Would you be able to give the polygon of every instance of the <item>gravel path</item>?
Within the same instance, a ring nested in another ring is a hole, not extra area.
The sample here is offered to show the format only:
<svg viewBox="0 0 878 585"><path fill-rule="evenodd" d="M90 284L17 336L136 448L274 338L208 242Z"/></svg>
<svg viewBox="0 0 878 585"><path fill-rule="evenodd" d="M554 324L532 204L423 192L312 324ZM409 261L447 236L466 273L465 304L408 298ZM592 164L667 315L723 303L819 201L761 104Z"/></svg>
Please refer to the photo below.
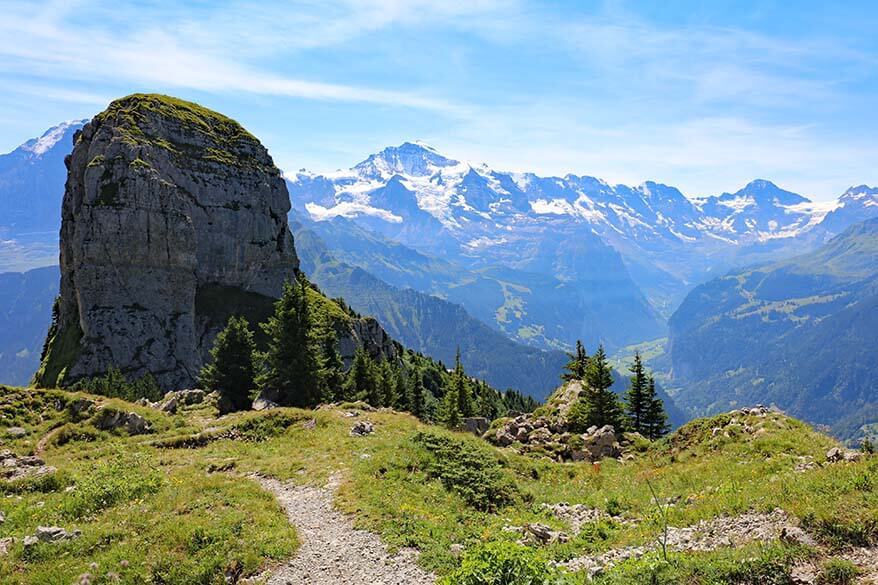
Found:
<svg viewBox="0 0 878 585"><path fill-rule="evenodd" d="M367 531L355 529L349 517L335 510L332 501L338 482L333 478L325 488L289 485L271 478L255 477L263 488L273 493L286 512L291 523L296 527L301 545L294 558L271 573L267 581L268 585L341 585L345 584L400 585L432 585L436 580L435 576L427 573L416 565L417 551L410 549L401 550L392 556L378 536Z"/></svg>

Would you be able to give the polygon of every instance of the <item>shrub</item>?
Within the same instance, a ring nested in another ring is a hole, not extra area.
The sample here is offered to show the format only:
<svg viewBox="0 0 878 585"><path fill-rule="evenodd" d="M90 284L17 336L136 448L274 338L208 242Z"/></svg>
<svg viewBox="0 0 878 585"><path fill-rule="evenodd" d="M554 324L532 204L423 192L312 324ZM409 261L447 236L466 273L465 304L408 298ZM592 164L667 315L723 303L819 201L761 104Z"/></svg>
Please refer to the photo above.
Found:
<svg viewBox="0 0 878 585"><path fill-rule="evenodd" d="M145 398L151 401L158 401L163 397L164 393L150 373L141 378L131 381L118 369L110 368L105 375L96 377L82 379L70 386L71 390L81 391L113 398L118 398L133 402L141 398Z"/></svg>
<svg viewBox="0 0 878 585"><path fill-rule="evenodd" d="M849 561L842 559L830 559L824 564L820 574L817 576L817 585L849 585L854 583L859 571L855 565Z"/></svg>
<svg viewBox="0 0 878 585"><path fill-rule="evenodd" d="M533 550L521 545L505 542L499 542L483 545L466 554L461 566L441 581L442 585L544 585L568 583L574 582L559 570L549 566L545 560Z"/></svg>
<svg viewBox="0 0 878 585"><path fill-rule="evenodd" d="M261 442L281 434L289 427L304 417L285 412L276 412L249 418L236 425L234 429L238 432L241 439L257 442Z"/></svg>
<svg viewBox="0 0 878 585"><path fill-rule="evenodd" d="M519 495L518 490L513 480L500 463L495 453L485 446L446 435L432 432L418 432L413 439L414 443L425 451L422 464L428 475L441 481L447 490L455 492L462 497L467 504L480 511L492 511L512 503Z"/></svg>
<svg viewBox="0 0 878 585"><path fill-rule="evenodd" d="M68 423L61 427L57 431L50 441L52 445L59 447L72 442L90 442L95 441L100 437L100 433L89 425Z"/></svg>

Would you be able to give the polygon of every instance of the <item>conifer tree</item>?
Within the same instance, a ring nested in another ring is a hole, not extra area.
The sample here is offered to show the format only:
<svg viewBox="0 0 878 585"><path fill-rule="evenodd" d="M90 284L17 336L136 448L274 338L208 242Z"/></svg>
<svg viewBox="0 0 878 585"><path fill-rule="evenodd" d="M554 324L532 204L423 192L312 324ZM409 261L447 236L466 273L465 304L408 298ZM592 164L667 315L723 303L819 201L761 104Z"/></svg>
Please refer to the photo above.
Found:
<svg viewBox="0 0 878 585"><path fill-rule="evenodd" d="M631 374L630 384L625 397L625 408L631 430L647 436L647 414L651 404L651 399L648 395L648 380L639 351L634 356L634 362L629 369Z"/></svg>
<svg viewBox="0 0 878 585"><path fill-rule="evenodd" d="M381 400L379 384L377 378L375 365L371 358L363 347L357 347L354 359L345 384L345 400L364 400L373 406L381 406Z"/></svg>
<svg viewBox="0 0 878 585"><path fill-rule="evenodd" d="M670 429L668 422L668 417L664 407L663 401L657 396L654 378L649 376L646 388L645 400L647 401L648 405L645 415L645 436L652 440L658 439L667 433Z"/></svg>
<svg viewBox="0 0 878 585"><path fill-rule="evenodd" d="M397 364L394 368L394 401L390 406L397 410L411 410L408 400L409 396L405 373L404 369Z"/></svg>
<svg viewBox="0 0 878 585"><path fill-rule="evenodd" d="M295 406L312 406L317 404L321 398L320 391L318 355L320 349L314 346L310 333L312 323L307 300L307 283L303 277L296 282L285 283L282 296L275 304L275 312L266 322L259 325L268 337L268 350L258 355L259 369L256 379L257 386L262 390L277 392L279 400L284 404Z"/></svg>
<svg viewBox="0 0 878 585"><path fill-rule="evenodd" d="M461 423L461 413L459 409L458 391L455 385L453 384L447 388L445 393L438 418L449 428L453 429L459 427Z"/></svg>
<svg viewBox="0 0 878 585"><path fill-rule="evenodd" d="M203 367L200 374L200 381L204 387L212 391L216 391L225 398L233 411L248 409L252 403L250 395L255 385L255 366L254 362L255 344L248 321L243 317L232 316L223 330L218 334L210 351L211 362Z"/></svg>
<svg viewBox="0 0 878 585"><path fill-rule="evenodd" d="M396 374L389 360L385 359L379 368L379 379L381 392L381 405L393 408L397 401L397 396L396 392L397 386Z"/></svg>
<svg viewBox="0 0 878 585"><path fill-rule="evenodd" d="M426 390L424 386L420 371L414 370L409 378L408 407L410 412L418 418L423 419L426 413L425 406L425 396Z"/></svg>
<svg viewBox="0 0 878 585"><path fill-rule="evenodd" d="M319 374L321 399L326 402L331 402L342 399L345 381L343 361L337 347L337 334L331 326L325 326L319 334L320 355Z"/></svg>
<svg viewBox="0 0 878 585"><path fill-rule="evenodd" d="M587 426L599 426L612 425L617 432L622 432L624 425L623 410L616 395L611 389L613 382L612 371L607 359L603 346L600 345L595 355L590 358L586 372L586 387L581 398L587 407Z"/></svg>
<svg viewBox="0 0 878 585"><path fill-rule="evenodd" d="M562 379L566 381L581 380L585 379L589 359L587 354L581 341L577 339L575 353L567 353L570 359L564 367L566 371L561 375Z"/></svg>
<svg viewBox="0 0 878 585"><path fill-rule="evenodd" d="M467 378L461 362L461 356L459 346L456 355L455 368L452 377L451 383L457 402L457 410L461 417L469 417L473 416L473 402Z"/></svg>

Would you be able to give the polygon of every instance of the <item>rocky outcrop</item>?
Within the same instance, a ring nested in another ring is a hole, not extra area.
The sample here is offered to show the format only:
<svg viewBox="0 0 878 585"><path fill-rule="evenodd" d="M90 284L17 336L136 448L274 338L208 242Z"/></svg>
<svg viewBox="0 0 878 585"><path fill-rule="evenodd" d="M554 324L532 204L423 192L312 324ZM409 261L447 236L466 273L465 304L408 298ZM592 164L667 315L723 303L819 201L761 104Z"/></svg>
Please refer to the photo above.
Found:
<svg viewBox="0 0 878 585"><path fill-rule="evenodd" d="M295 277L299 265L287 219L291 204L283 178L262 144L235 121L201 106L166 96L136 94L114 102L75 134L73 153L66 158L68 173L62 209L61 248L61 292L34 384L45 387L69 384L117 368L131 380L150 373L165 391L193 387L215 335L233 313L247 316L254 325L269 316L285 282ZM373 355L395 356L394 344L374 319L350 319L338 337L342 358L352 358L357 345L364 345Z"/></svg>
<svg viewBox="0 0 878 585"><path fill-rule="evenodd" d="M235 121L191 103L159 95L134 95L116 101L76 133L73 152L66 160L68 172L62 210L61 247L61 293L56 320L36 382L46 387L100 374L115 366L134 378L151 372L161 386L172 389L192 386L218 325L212 318L218 289L227 303L251 303L280 295L284 281L294 276L298 263L286 217L291 205L282 177L265 148Z"/></svg>
<svg viewBox="0 0 878 585"><path fill-rule="evenodd" d="M581 433L572 432L568 419L568 413L573 404L578 400L583 387L579 381L572 381L559 388L548 400L545 406L532 413L524 413L511 418L502 419L484 434L484 438L499 446L513 446L518 452L541 454L557 461L597 461L605 457L619 458L623 453L615 430L612 426L592 427Z"/></svg>

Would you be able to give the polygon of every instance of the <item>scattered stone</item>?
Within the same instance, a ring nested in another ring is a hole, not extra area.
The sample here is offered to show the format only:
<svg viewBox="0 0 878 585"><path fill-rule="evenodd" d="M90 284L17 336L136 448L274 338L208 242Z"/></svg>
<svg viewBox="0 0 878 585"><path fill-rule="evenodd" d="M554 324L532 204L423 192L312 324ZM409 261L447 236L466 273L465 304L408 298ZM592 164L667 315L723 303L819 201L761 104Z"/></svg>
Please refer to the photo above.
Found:
<svg viewBox="0 0 878 585"><path fill-rule="evenodd" d="M316 418L312 418L302 424L302 428L308 430L315 429L317 425L317 421Z"/></svg>
<svg viewBox="0 0 878 585"><path fill-rule="evenodd" d="M72 531L68 531L62 527L52 526L38 526L35 535L26 536L23 541L25 548L30 547L40 542L47 543L54 543L74 539L81 536L81 531L77 529Z"/></svg>
<svg viewBox="0 0 878 585"><path fill-rule="evenodd" d="M844 449L837 447L833 447L826 452L826 462L833 463L844 461L845 462L855 462L860 460L862 456L861 452Z"/></svg>
<svg viewBox="0 0 878 585"><path fill-rule="evenodd" d="M347 411L343 411L340 416L350 418L358 417L360 414L358 411L354 410L349 410Z"/></svg>
<svg viewBox="0 0 878 585"><path fill-rule="evenodd" d="M454 543L450 545L449 550L453 557L458 558L462 555L465 549L464 545L458 543Z"/></svg>
<svg viewBox="0 0 878 585"><path fill-rule="evenodd" d="M9 450L3 450L0 454L0 478L11 481L29 477L35 477L55 472L56 468L51 466L47 466L43 460L37 456L27 456L19 457Z"/></svg>
<svg viewBox="0 0 878 585"><path fill-rule="evenodd" d="M6 431L6 435L14 439L23 437L27 435L27 430L21 427L9 427Z"/></svg>
<svg viewBox="0 0 878 585"><path fill-rule="evenodd" d="M539 523L531 523L524 526L524 538L525 542L531 541L541 545L546 545L558 542L564 543L570 540L569 536L563 532L553 530L546 525Z"/></svg>
<svg viewBox="0 0 878 585"><path fill-rule="evenodd" d="M0 513L0 524L5 523L6 517L5 513L1 512Z"/></svg>
<svg viewBox="0 0 878 585"><path fill-rule="evenodd" d="M779 508L768 514L747 513L734 517L720 517L707 521L701 521L692 526L683 528L669 527L666 541L668 550L680 552L693 551L704 552L726 547L736 547L753 541L764 542L780 540L813 545L814 541L804 531L794 524L792 518ZM601 573L611 566L631 558L638 558L660 546L658 542L643 546L636 546L614 549L600 555L588 556L575 558L559 564L573 571L585 571L592 577Z"/></svg>
<svg viewBox="0 0 878 585"><path fill-rule="evenodd" d="M372 423L366 420L361 420L354 424L350 431L350 436L364 436L370 434L374 432L374 428Z"/></svg>
<svg viewBox="0 0 878 585"><path fill-rule="evenodd" d="M9 552L10 547L14 544L16 538L12 537L6 537L4 538L0 538L0 556L6 556Z"/></svg>
<svg viewBox="0 0 878 585"><path fill-rule="evenodd" d="M599 428L595 427L580 435L570 433L567 416L571 407L579 398L582 388L581 382L573 381L563 386L551 396L538 415L532 413L520 414L503 419L503 424L483 434L483 438L499 446L511 446L521 453L533 453L545 456L554 461L596 461L604 457L622 457L622 447L614 430L611 426ZM631 440L647 441L640 436L639 440L632 435Z"/></svg>
<svg viewBox="0 0 878 585"><path fill-rule="evenodd" d="M541 508L548 511L557 518L568 523L573 533L578 534L584 526L595 523L602 520L612 520L621 524L632 525L637 524L636 520L624 518L620 516L612 516L601 510L589 507L583 504L576 504L572 505L565 502L561 502L556 504L542 504Z"/></svg>
<svg viewBox="0 0 878 585"><path fill-rule="evenodd" d="M820 467L816 462L815 463L812 456L799 456L798 461L794 467L794 471L799 473L803 473L808 471Z"/></svg>
<svg viewBox="0 0 878 585"><path fill-rule="evenodd" d="M462 419L462 424L465 430L477 436L481 436L488 431L489 425L488 419L484 417L466 417Z"/></svg>

